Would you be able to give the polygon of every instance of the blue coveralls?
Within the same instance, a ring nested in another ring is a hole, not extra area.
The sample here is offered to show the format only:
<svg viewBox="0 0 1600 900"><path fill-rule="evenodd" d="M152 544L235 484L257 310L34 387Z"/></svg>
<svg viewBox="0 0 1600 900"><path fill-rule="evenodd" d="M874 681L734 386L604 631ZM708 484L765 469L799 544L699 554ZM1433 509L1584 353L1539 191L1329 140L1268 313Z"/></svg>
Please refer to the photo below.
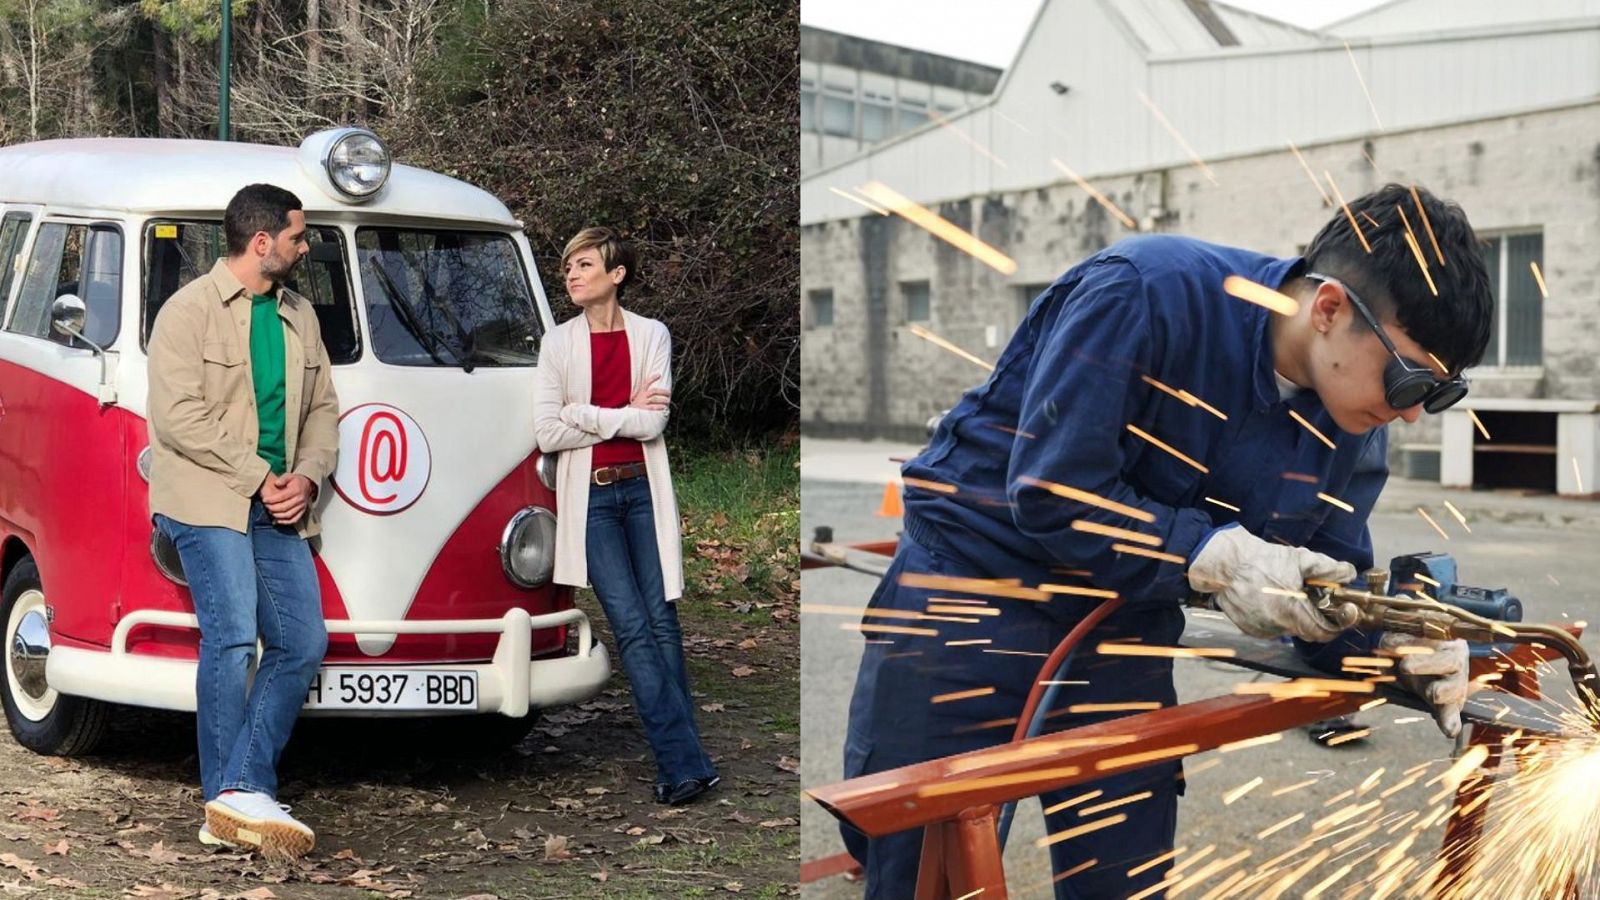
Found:
<svg viewBox="0 0 1600 900"><path fill-rule="evenodd" d="M976 623L906 622L869 616L865 622L936 626L938 635L877 635L866 645L852 699L845 753L846 778L1007 742L1046 655L1098 600L1058 594L1045 603L901 586L902 572L1092 587L1117 591L1125 605L1083 640L1063 680L1087 682L1063 688L1044 730L1051 733L1127 714L1071 712L1074 705L1175 700L1171 659L1096 655L1099 642L1123 637L1171 646L1184 630L1185 565L1112 550L1115 539L1071 528L1080 519L1160 535L1162 552L1187 559L1210 530L1235 520L1262 538L1312 549L1366 569L1374 556L1365 522L1387 477L1385 428L1357 436L1341 432L1310 390L1281 401L1273 369L1267 310L1224 293L1222 280L1233 273L1275 287L1300 274L1305 264L1175 236L1142 236L1118 243L1067 271L1037 298L986 383L968 392L943 420L926 450L905 465L906 513L898 551L869 608L925 612L935 596L986 600L1001 613ZM1045 817L1050 834L1095 820L1078 809L1148 790L1153 796L1118 809L1128 821L1051 846L1052 866L1058 874L1095 859L1094 865L1055 884L1058 899L1123 897L1164 880L1166 864L1129 878L1128 870L1172 848L1182 764L1156 764L1040 797L1045 807L1098 788L1102 796ZM845 825L845 843L867 870L869 899L912 896L921 841L920 829L870 841ZM1026 477L1069 485L1155 515L1151 525L1018 483ZM1350 647L1304 645L1313 658L1365 648L1372 637L1352 635ZM1204 473L1129 431L1130 423L1209 469ZM1147 383L1145 376L1205 401L1226 419ZM988 686L991 695L934 703L934 696ZM1335 443L1332 450L1289 416L1295 410ZM1351 514L1317 497L1320 491L1351 504ZM947 641L989 639L987 644L947 645Z"/></svg>

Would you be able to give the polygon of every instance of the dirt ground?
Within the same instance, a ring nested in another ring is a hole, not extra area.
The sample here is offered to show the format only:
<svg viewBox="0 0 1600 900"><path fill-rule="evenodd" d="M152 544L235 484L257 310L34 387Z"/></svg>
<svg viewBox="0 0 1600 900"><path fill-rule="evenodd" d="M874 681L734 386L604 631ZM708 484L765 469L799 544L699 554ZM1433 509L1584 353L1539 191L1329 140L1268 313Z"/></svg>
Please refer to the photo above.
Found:
<svg viewBox="0 0 1600 900"><path fill-rule="evenodd" d="M706 743L725 780L717 790L688 807L661 807L651 797L654 768L621 673L603 694L585 705L552 711L511 751L462 748L459 721L302 720L281 767L281 799L318 832L318 848L299 863L276 863L233 851L208 851L194 837L201 820L193 719L188 716L127 709L97 755L73 760L34 755L0 733L0 894L43 897L262 898L385 897L494 898L786 896L798 894L798 626L792 603L732 606L686 602L682 615L697 712ZM605 620L591 601L583 604L602 632Z"/></svg>

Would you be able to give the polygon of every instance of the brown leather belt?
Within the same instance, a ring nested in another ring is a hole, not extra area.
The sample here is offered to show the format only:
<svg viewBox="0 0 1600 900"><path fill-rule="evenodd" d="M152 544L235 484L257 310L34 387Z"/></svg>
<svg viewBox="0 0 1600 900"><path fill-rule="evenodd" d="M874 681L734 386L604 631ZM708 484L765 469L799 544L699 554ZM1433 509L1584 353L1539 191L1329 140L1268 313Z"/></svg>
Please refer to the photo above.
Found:
<svg viewBox="0 0 1600 900"><path fill-rule="evenodd" d="M631 463L618 466L601 467L593 470L591 478L592 483L597 486L603 486L627 479L644 476L647 474L646 464L642 463Z"/></svg>

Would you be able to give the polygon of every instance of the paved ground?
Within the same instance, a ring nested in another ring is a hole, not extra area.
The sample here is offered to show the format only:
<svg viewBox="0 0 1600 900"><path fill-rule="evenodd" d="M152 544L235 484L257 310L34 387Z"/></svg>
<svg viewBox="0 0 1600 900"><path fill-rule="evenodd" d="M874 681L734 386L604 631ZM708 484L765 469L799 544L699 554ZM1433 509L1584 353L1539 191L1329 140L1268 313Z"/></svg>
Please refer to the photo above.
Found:
<svg viewBox="0 0 1600 900"><path fill-rule="evenodd" d="M1600 620L1600 594L1591 587L1592 558L1600 531L1600 504L1580 500L1444 490L1435 485L1395 481L1371 522L1381 557L1424 550L1450 550L1460 558L1462 583L1510 588L1522 598L1531 621ZM1318 747L1300 733L1290 733L1277 743L1227 754L1208 753L1189 758L1190 788L1180 809L1178 845L1194 852L1214 843L1213 859L1248 848L1259 861L1289 849L1305 837L1304 827L1289 827L1263 840L1256 833L1300 811L1311 820L1337 809L1323 804L1358 786L1382 766L1381 785L1393 784L1398 773L1424 762L1448 760L1453 748L1426 720L1404 709L1380 708L1361 715L1373 731L1368 739L1333 749ZM809 441L802 446L803 534L822 524L833 526L838 541L892 538L900 520L875 516L885 482L897 472L888 457L913 451L904 445ZM845 616L805 615L802 630L802 783L824 784L839 778L843 722L862 640L838 628ZM1032 844L1043 832L1036 802L1023 805L1005 860L1017 896L1048 896L1049 869L1044 853ZM803 575L802 603L863 606L875 583L868 576L837 570L816 570ZM1180 661L1177 679L1182 702L1225 693L1252 675L1219 663ZM802 803L802 858L809 860L842 850L831 818L813 804ZM834 879L804 888L803 895L824 900L859 897L859 887ZM1386 813L1423 807L1419 792L1412 788L1384 803ZM1232 804L1223 803L1224 794L1260 775L1265 782ZM1447 543L1414 510L1426 506L1451 536ZM1443 511L1445 499L1462 511L1473 529L1469 535ZM1276 796L1273 790L1315 778L1314 785ZM1418 847L1438 846L1437 828L1419 838ZM1583 640L1592 652L1600 652L1599 633Z"/></svg>

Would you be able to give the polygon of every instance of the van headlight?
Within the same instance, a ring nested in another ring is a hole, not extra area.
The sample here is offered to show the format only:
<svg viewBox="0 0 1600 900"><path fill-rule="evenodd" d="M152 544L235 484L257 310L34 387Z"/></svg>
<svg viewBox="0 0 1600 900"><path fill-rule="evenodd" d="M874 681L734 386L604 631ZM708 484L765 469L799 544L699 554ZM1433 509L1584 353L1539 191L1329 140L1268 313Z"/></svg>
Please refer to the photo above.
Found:
<svg viewBox="0 0 1600 900"><path fill-rule="evenodd" d="M389 150L375 134L363 128L343 127L320 131L308 136L300 145L298 156L301 170L329 195L344 202L363 202L373 197L382 189L391 172L392 158Z"/></svg>
<svg viewBox="0 0 1600 900"><path fill-rule="evenodd" d="M509 521L503 533L499 549L505 574L512 583L524 588L536 588L548 583L553 575L556 528L556 517L551 511L542 507L532 506L519 510Z"/></svg>
<svg viewBox="0 0 1600 900"><path fill-rule="evenodd" d="M390 173L391 159L386 146L371 132L353 129L332 144L325 163L331 181L340 192L352 197L367 197L377 192L385 183Z"/></svg>
<svg viewBox="0 0 1600 900"><path fill-rule="evenodd" d="M536 466L536 472L540 482L547 489L552 491L556 489L557 460L559 454L555 452L541 454Z"/></svg>

